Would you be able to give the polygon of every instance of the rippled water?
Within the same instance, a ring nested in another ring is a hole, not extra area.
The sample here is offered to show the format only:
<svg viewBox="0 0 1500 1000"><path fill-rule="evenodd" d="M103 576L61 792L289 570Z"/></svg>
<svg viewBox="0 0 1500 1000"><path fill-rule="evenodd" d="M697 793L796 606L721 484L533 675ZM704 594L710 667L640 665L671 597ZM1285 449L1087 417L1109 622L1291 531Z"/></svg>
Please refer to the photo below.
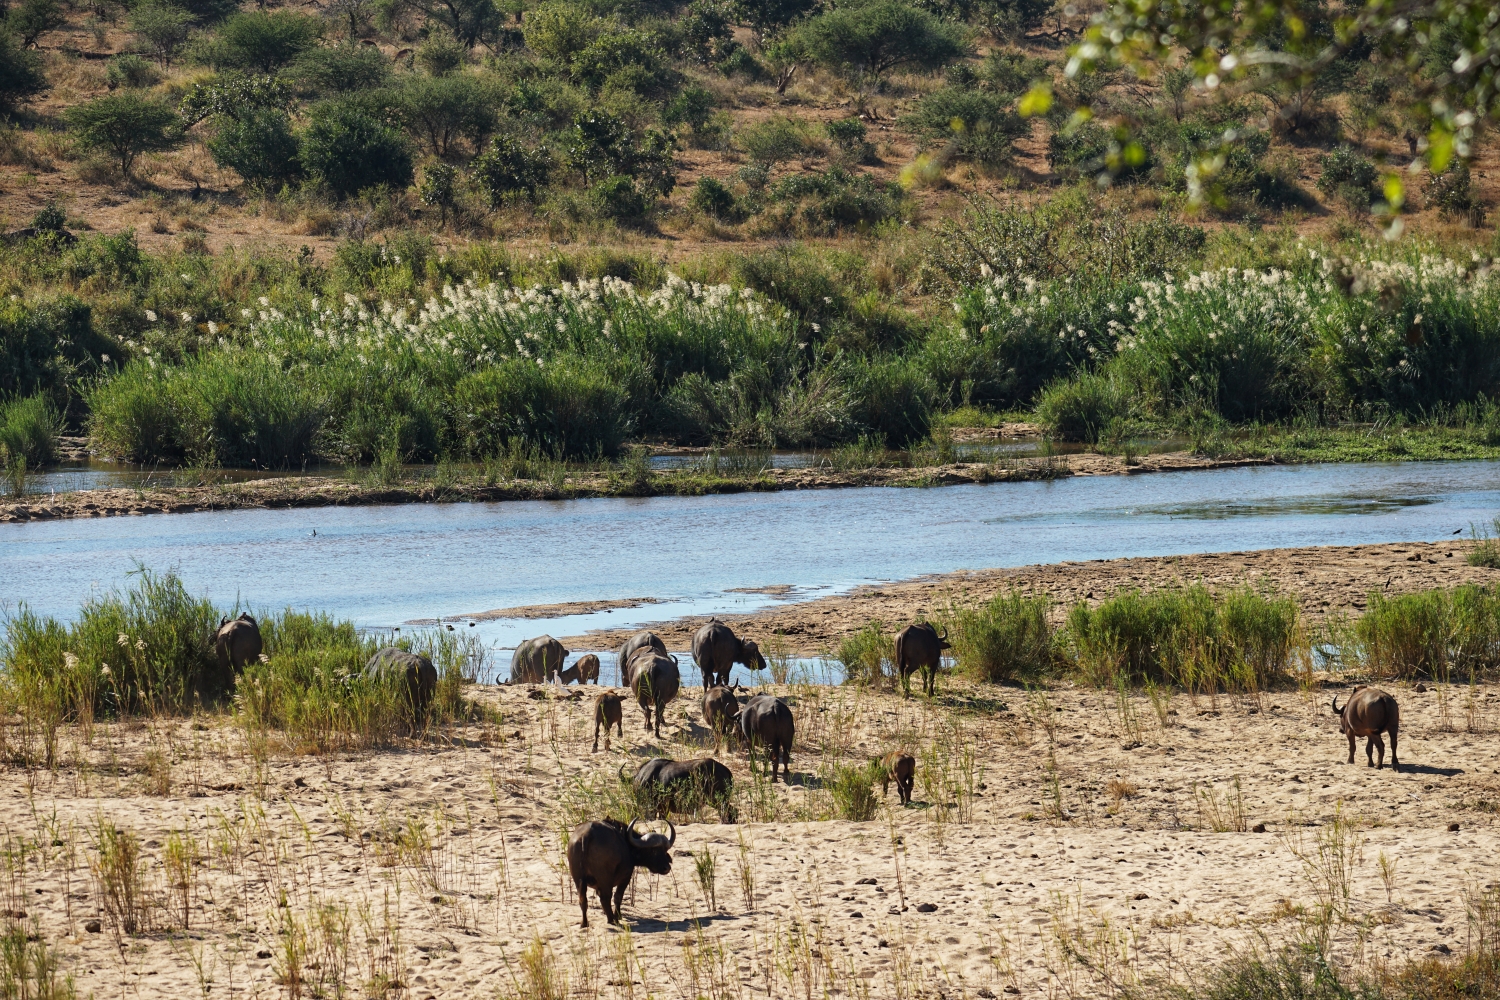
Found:
<svg viewBox="0 0 1500 1000"><path fill-rule="evenodd" d="M123 584L136 564L179 571L189 588L227 606L238 599L256 608L303 607L329 610L369 627L389 627L420 618L456 619L494 609L575 601L652 597L662 603L558 619L485 621L473 630L497 648L545 631L559 636L702 613L750 611L775 603L775 597L745 590L789 584L798 598L837 592L864 583L956 570L1075 560L1307 545L1442 539L1500 512L1500 462L1269 467L921 489L874 488L717 496L218 512L0 525L0 603L67 618L89 594Z"/></svg>

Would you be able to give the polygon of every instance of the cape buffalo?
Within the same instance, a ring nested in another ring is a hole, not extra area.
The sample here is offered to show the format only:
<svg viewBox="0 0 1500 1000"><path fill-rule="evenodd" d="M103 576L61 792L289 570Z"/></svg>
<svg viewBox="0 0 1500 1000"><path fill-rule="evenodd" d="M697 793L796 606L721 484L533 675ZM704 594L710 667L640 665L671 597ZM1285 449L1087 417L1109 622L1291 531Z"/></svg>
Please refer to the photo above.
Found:
<svg viewBox="0 0 1500 1000"><path fill-rule="evenodd" d="M645 725L648 730L652 730L651 705L655 705L655 736L660 739L660 727L666 705L677 696L680 684L678 660L650 646L644 646L634 651L627 662L624 671L625 684L632 690L645 715Z"/></svg>
<svg viewBox="0 0 1500 1000"><path fill-rule="evenodd" d="M718 740L735 732L741 707L735 692L738 686L733 689L721 686L713 686L706 689L703 699L702 714L704 722L715 735L716 745Z"/></svg>
<svg viewBox="0 0 1500 1000"><path fill-rule="evenodd" d="M235 619L222 618L214 643L218 661L221 667L239 673L247 663L256 661L264 649L257 621L249 613L242 613Z"/></svg>
<svg viewBox="0 0 1500 1000"><path fill-rule="evenodd" d="M929 698L935 694L936 675L941 662L941 651L950 646L945 633L941 636L932 625L925 623L907 625L896 634L894 642L894 660L905 696L910 697L909 680L912 673L921 670L923 675L923 691Z"/></svg>
<svg viewBox="0 0 1500 1000"><path fill-rule="evenodd" d="M729 769L713 758L702 758L679 762L664 758L654 758L642 763L633 780L634 787L646 793L661 812L693 812L699 805L710 804L716 808L724 822L734 822L735 812L729 800L732 793L733 779Z"/></svg>
<svg viewBox="0 0 1500 1000"><path fill-rule="evenodd" d="M560 671L569 651L548 634L538 637L522 641L516 648L512 658L510 683L543 683Z"/></svg>
<svg viewBox="0 0 1500 1000"><path fill-rule="evenodd" d="M765 668L765 661L754 640L740 640L729 627L716 619L712 619L696 632L692 641L692 655L702 674L704 687L729 684L733 663L740 663L757 672Z"/></svg>
<svg viewBox="0 0 1500 1000"><path fill-rule="evenodd" d="M781 763L783 781L788 780L790 755L794 734L794 721L790 708L784 700L770 695L758 695L749 699L740 711L739 718L741 734L752 754L756 746L768 747L771 764L771 782L775 781L777 762Z"/></svg>
<svg viewBox="0 0 1500 1000"><path fill-rule="evenodd" d="M594 887L607 922L617 923L624 894L632 879L635 867L643 867L658 875L670 874L672 860L670 850L675 841L675 828L669 823L670 836L654 833L639 834L635 831L636 819L628 825L612 819L582 823L572 831L567 850L569 871L577 891L582 915L581 927L588 928L586 887Z"/></svg>
<svg viewBox="0 0 1500 1000"><path fill-rule="evenodd" d="M1348 738L1349 750L1348 763L1354 764L1357 737L1367 737L1367 760L1369 765L1378 768L1383 766L1385 750L1381 735L1382 731L1390 733L1392 769L1398 772L1397 746L1400 718L1399 707L1394 697L1379 689L1366 686L1356 686L1344 707L1340 709L1335 695L1332 702L1333 711L1340 716L1340 731ZM1378 750L1379 764L1374 760Z"/></svg>
<svg viewBox="0 0 1500 1000"><path fill-rule="evenodd" d="M567 684L576 682L582 684L597 683L600 671L600 661L597 655L590 653L579 658L574 665L563 670L557 675L560 683Z"/></svg>
<svg viewBox="0 0 1500 1000"><path fill-rule="evenodd" d="M622 703L624 695L611 691L605 691L597 696L595 704L595 725L593 751L597 752L600 727L604 728L606 752L610 748L609 729L614 726L623 740Z"/></svg>
<svg viewBox="0 0 1500 1000"><path fill-rule="evenodd" d="M616 662L622 683L626 683L626 667L630 658L636 650L646 647L650 647L665 655L667 651L664 642L654 633L648 630L641 630L634 634L623 643L617 654Z"/></svg>
<svg viewBox="0 0 1500 1000"><path fill-rule="evenodd" d="M885 756L881 761L882 787L882 795L888 794L890 781L894 779L896 783L900 802L903 806L910 804L914 784L915 761L912 756L900 751L893 751Z"/></svg>
<svg viewBox="0 0 1500 1000"><path fill-rule="evenodd" d="M424 654L416 654L394 647L384 647L376 652L366 664L365 676L402 684L406 702L413 712L414 723L419 724L424 720L435 691L438 677L430 658Z"/></svg>

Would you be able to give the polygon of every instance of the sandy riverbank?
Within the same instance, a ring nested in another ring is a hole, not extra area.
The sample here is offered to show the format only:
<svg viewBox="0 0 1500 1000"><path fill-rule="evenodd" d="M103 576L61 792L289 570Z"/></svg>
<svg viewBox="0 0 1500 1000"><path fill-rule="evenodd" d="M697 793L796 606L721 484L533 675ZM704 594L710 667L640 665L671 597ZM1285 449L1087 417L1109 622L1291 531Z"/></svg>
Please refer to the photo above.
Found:
<svg viewBox="0 0 1500 1000"><path fill-rule="evenodd" d="M493 485L462 479L440 485L430 480L390 485L324 477L300 476L208 485L89 490L57 494L32 494L0 500L0 523L54 519L231 510L570 499L618 496L661 496L878 486L913 487L1020 481L1077 476L1139 474L1271 464L1263 460L1213 459L1181 452L1143 456L1127 465L1122 457L1088 454L911 468L878 468L850 471L827 469L774 469L743 478L718 478L679 472L654 473L643 483L603 474L572 475L559 484L524 479Z"/></svg>

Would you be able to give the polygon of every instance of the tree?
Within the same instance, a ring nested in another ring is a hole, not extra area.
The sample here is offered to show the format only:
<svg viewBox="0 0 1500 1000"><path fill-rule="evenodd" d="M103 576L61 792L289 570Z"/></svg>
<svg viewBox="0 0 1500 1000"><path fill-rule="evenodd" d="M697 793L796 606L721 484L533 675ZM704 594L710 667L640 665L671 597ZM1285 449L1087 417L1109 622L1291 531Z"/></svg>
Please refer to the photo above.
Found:
<svg viewBox="0 0 1500 1000"><path fill-rule="evenodd" d="M489 44L495 40L503 23L503 13L493 0L393 0L382 17L396 21L408 12L420 13L426 20L442 27L467 49L479 44Z"/></svg>
<svg viewBox="0 0 1500 1000"><path fill-rule="evenodd" d="M166 0L146 0L134 8L130 16L130 26L164 69L170 67L171 62L187 40L193 17L187 10Z"/></svg>
<svg viewBox="0 0 1500 1000"><path fill-rule="evenodd" d="M1318 0L1262 0L1256 4L1166 2L1158 0L1114 0L1072 49L1067 71L1070 78L1121 65L1145 76L1158 76L1185 54L1196 85L1203 92L1228 98L1249 90L1277 89L1294 94L1354 52L1377 52L1384 63L1405 66L1412 75L1415 105L1433 121L1424 153L1434 172L1441 172L1454 157L1468 157L1476 130L1500 118L1500 23L1493 0L1350 0L1331 18ZM1201 199L1203 178L1210 176L1223 151L1208 150L1190 165L1190 190ZM1387 173L1383 187L1392 210L1405 198L1399 171ZM1039 85L1023 108L1037 114L1047 109L1051 94Z"/></svg>
<svg viewBox="0 0 1500 1000"><path fill-rule="evenodd" d="M331 20L347 23L346 40L350 46L354 45L357 38L360 25L367 19L373 5L372 0L328 0L324 7L323 15Z"/></svg>
<svg viewBox="0 0 1500 1000"><path fill-rule="evenodd" d="M236 14L226 21L205 53L205 61L216 68L270 73L289 64L303 52L313 47L321 36L322 26L317 18L288 11L265 12L252 11Z"/></svg>
<svg viewBox="0 0 1500 1000"><path fill-rule="evenodd" d="M290 118L286 111L278 108L259 108L237 117L224 117L206 146L218 165L234 169L249 183L282 182L293 178L299 173L299 143L291 128Z"/></svg>
<svg viewBox="0 0 1500 1000"><path fill-rule="evenodd" d="M762 39L768 35L786 28L815 9L817 5L816 0L739 0L737 5L739 17L751 26Z"/></svg>
<svg viewBox="0 0 1500 1000"><path fill-rule="evenodd" d="M367 109L352 101L338 101L314 107L310 115L311 121L301 137L301 159L303 167L339 195L353 195L366 188L382 185L403 189L410 184L413 172L411 156L400 133Z"/></svg>
<svg viewBox="0 0 1500 1000"><path fill-rule="evenodd" d="M0 104L11 106L19 100L41 91L45 86L45 79L42 72L40 59L38 55L21 47L14 35L0 27Z"/></svg>
<svg viewBox="0 0 1500 1000"><path fill-rule="evenodd" d="M410 77L397 93L396 110L409 132L427 145L435 156L446 158L456 153L459 141L468 141L477 153L497 123L496 106L500 103L492 88L471 74L439 77Z"/></svg>
<svg viewBox="0 0 1500 1000"><path fill-rule="evenodd" d="M538 55L566 63L589 46L608 26L607 22L593 15L586 7L552 0L539 6L528 14L524 22L523 35L526 46Z"/></svg>
<svg viewBox="0 0 1500 1000"><path fill-rule="evenodd" d="M473 161L471 167L474 178L488 196L492 210L500 207L508 196L521 193L534 196L537 189L546 184L550 170L550 155L547 147L532 147L508 135L494 138L488 150Z"/></svg>
<svg viewBox="0 0 1500 1000"><path fill-rule="evenodd" d="M328 94L370 90L385 86L391 75L390 61L377 48L361 46L319 46L304 52L286 73L301 86L321 94Z"/></svg>
<svg viewBox="0 0 1500 1000"><path fill-rule="evenodd" d="M34 48L41 34L62 26L65 22L64 15L56 0L24 0L19 6L6 13L5 18L7 27L20 38L24 48Z"/></svg>
<svg viewBox="0 0 1500 1000"><path fill-rule="evenodd" d="M448 213L457 203L457 171L450 165L440 162L434 162L424 168L424 176L419 191L419 197L423 204L433 207L439 207L441 214L441 225L446 228Z"/></svg>
<svg viewBox="0 0 1500 1000"><path fill-rule="evenodd" d="M962 54L965 48L965 38L960 28L942 21L927 11L909 6L899 0L870 0L864 3L838 8L819 15L804 23L797 32L812 59L854 77L876 79L898 66L929 69L938 67Z"/></svg>
<svg viewBox="0 0 1500 1000"><path fill-rule="evenodd" d="M130 178L132 165L139 154L176 148L183 140L182 122L170 105L163 101L148 98L135 91L124 91L100 97L89 102L66 109L63 116L71 131L85 147L111 151L118 160L124 177Z"/></svg>

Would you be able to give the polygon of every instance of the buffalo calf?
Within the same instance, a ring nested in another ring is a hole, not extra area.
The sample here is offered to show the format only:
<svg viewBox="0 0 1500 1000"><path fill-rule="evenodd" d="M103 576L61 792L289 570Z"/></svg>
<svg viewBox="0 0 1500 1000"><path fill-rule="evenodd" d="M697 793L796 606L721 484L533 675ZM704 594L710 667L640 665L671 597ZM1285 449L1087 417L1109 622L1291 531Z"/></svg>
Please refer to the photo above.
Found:
<svg viewBox="0 0 1500 1000"><path fill-rule="evenodd" d="M910 804L914 784L915 760L911 755L900 751L892 751L881 760L882 794L888 794L890 781L895 779L899 800L903 806Z"/></svg>
<svg viewBox="0 0 1500 1000"><path fill-rule="evenodd" d="M597 753L600 728L604 730L606 752L610 747L609 731L612 726L616 728L619 736L623 739L623 711L622 704L624 696L611 691L602 693L597 696L595 704L595 726L593 751Z"/></svg>

